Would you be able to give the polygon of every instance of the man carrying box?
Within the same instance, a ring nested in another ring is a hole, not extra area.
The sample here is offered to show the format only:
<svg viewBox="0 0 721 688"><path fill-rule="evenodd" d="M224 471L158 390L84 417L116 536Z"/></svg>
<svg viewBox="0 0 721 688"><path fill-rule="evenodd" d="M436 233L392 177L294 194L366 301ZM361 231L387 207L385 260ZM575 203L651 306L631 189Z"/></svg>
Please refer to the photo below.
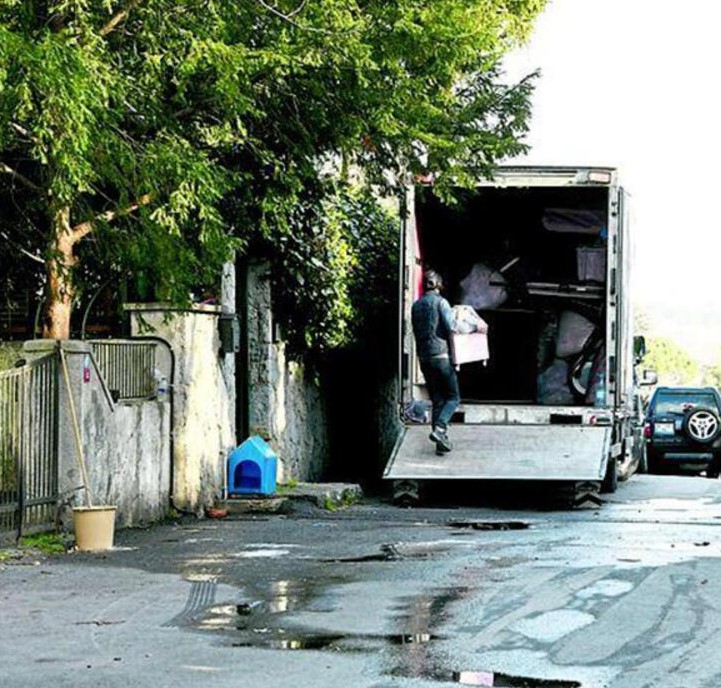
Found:
<svg viewBox="0 0 721 688"><path fill-rule="evenodd" d="M424 272L423 281L424 295L413 304L411 314L417 352L421 368L432 404L432 427L429 439L436 443L437 454L448 453L453 449L447 433L449 422L460 401L460 396L457 376L450 358L450 342L454 327L452 310L448 302L440 293L443 283L439 274L432 270Z"/></svg>

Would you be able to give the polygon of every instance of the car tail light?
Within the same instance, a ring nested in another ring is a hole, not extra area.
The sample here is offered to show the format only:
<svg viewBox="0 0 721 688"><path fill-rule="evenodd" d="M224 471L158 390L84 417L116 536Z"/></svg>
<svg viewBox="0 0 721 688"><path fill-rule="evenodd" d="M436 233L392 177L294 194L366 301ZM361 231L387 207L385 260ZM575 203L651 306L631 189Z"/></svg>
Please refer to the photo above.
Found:
<svg viewBox="0 0 721 688"><path fill-rule="evenodd" d="M643 434L644 438L651 438L652 434L652 426L650 423L646 423L643 428Z"/></svg>

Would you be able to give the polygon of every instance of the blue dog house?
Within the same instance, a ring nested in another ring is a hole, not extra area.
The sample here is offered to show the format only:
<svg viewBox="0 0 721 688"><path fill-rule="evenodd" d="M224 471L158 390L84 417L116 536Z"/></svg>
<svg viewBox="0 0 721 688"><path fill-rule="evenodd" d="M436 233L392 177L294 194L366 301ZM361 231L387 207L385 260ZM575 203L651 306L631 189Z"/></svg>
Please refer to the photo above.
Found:
<svg viewBox="0 0 721 688"><path fill-rule="evenodd" d="M260 436L253 436L245 441L230 454L228 461L228 495L235 495L259 494L264 495L274 494L276 490L277 457L269 445Z"/></svg>

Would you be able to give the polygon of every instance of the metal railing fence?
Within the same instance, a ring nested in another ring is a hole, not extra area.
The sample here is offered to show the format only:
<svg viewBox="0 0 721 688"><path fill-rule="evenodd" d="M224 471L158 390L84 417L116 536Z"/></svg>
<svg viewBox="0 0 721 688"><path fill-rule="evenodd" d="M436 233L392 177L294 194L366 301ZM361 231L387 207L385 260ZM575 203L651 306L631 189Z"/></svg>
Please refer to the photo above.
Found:
<svg viewBox="0 0 721 688"><path fill-rule="evenodd" d="M150 398L156 394L157 382L154 376L157 343L144 341L140 342L129 340L94 340L90 342L99 371L111 393L115 392L116 398L129 400Z"/></svg>
<svg viewBox="0 0 721 688"><path fill-rule="evenodd" d="M0 533L16 532L18 537L24 532L55 524L58 496L58 379L57 356L52 354L32 361L19 368L0 373Z"/></svg>

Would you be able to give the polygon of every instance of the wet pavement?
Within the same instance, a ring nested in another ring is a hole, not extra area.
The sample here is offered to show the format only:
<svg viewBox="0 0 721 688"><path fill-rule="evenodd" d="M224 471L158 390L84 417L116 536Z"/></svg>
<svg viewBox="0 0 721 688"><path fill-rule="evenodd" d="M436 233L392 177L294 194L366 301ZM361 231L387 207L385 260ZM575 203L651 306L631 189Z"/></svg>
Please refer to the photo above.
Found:
<svg viewBox="0 0 721 688"><path fill-rule="evenodd" d="M147 529L120 532L113 552L0 562L0 655L3 659L1 686L202 686L435 687L467 685L515 688L719 688L721 680L721 481L679 476L639 476L624 484L602 507L563 511L549 510L536 493L516 488L477 490L474 496L435 498L434 507L400 510L379 499L331 513L307 508L295 514L170 523Z"/></svg>

